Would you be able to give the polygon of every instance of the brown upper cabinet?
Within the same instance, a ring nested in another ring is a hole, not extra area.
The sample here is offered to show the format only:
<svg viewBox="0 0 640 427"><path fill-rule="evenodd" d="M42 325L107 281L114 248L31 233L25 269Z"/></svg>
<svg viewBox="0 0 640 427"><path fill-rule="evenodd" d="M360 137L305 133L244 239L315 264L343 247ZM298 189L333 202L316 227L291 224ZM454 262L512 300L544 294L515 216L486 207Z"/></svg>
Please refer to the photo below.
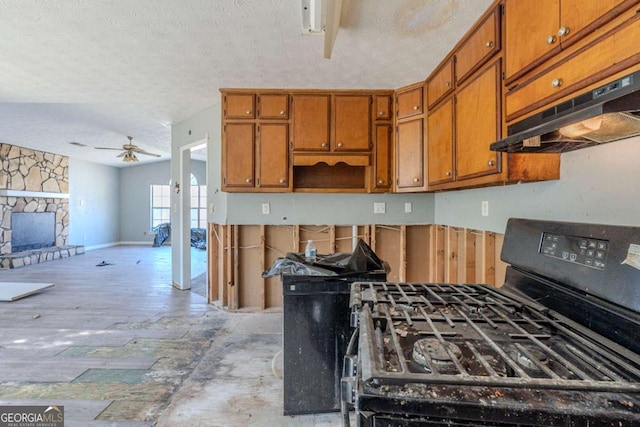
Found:
<svg viewBox="0 0 640 427"><path fill-rule="evenodd" d="M500 76L501 72L500 59L481 72L476 74L463 86L459 87L456 96L455 128L456 180L462 180L499 173L500 169L500 154L489 149L489 145L500 137L501 122L501 81Z"/></svg>
<svg viewBox="0 0 640 427"><path fill-rule="evenodd" d="M631 67L637 67L640 55L640 20L635 11L631 10L607 25L613 27L599 33L597 38L587 44L576 45L558 56L545 70L517 86L506 94L506 120L509 122L537 109L548 106L554 102L593 86L604 84L617 73L627 71Z"/></svg>
<svg viewBox="0 0 640 427"><path fill-rule="evenodd" d="M370 95L358 95L342 94L338 95L320 94L293 94L293 135L292 148L294 152L306 151L311 152L346 152L371 151L371 105L372 101Z"/></svg>
<svg viewBox="0 0 640 427"><path fill-rule="evenodd" d="M373 175L370 179L370 191L375 192L385 192L390 191L392 184L392 152L393 148L392 127L391 123L376 123L374 130L375 145L372 171Z"/></svg>
<svg viewBox="0 0 640 427"><path fill-rule="evenodd" d="M495 7L492 13L486 16L482 22L468 38L463 43L455 54L455 72L456 82L459 84L467 78L493 56L501 50L500 25L500 7Z"/></svg>
<svg viewBox="0 0 640 427"><path fill-rule="evenodd" d="M505 79L508 84L567 47L625 11L633 5L637 4L637 0L601 0L595 1L573 0L505 0L505 48L506 52Z"/></svg>
<svg viewBox="0 0 640 427"><path fill-rule="evenodd" d="M453 57L441 65L432 75L427 82L427 91L428 105L429 109L445 96L451 93L454 89Z"/></svg>
<svg viewBox="0 0 640 427"><path fill-rule="evenodd" d="M224 94L223 104L224 108L223 114L225 119L253 119L256 117L255 112L255 95L251 94Z"/></svg>
<svg viewBox="0 0 640 427"><path fill-rule="evenodd" d="M429 111L427 123L428 159L428 182L429 186L451 182L454 180L454 166L453 151L454 147L453 130L454 111L453 106L455 100L451 97L434 109Z"/></svg>
<svg viewBox="0 0 640 427"><path fill-rule="evenodd" d="M268 119L277 120L288 120L289 99L287 94L258 94L258 117L262 120Z"/></svg>
<svg viewBox="0 0 640 427"><path fill-rule="evenodd" d="M223 191L244 192L284 192L291 191L291 185L288 148L289 141L288 104L288 94L268 94L237 92L229 92L224 90L222 94L223 98L222 155L222 187Z"/></svg>
<svg viewBox="0 0 640 427"><path fill-rule="evenodd" d="M500 173L501 159L499 153L489 150L489 145L499 138L501 125L500 104L500 59L474 75L464 85L459 87L454 96L449 98L429 113L427 130L428 140L428 175L430 188L437 189L438 185ZM463 181L459 186L465 186Z"/></svg>
<svg viewBox="0 0 640 427"><path fill-rule="evenodd" d="M255 187L255 127L254 123L229 123L223 126L222 165L222 181L223 188L250 189Z"/></svg>
<svg viewBox="0 0 640 427"><path fill-rule="evenodd" d="M294 151L324 151L328 152L330 149L330 95L311 94L297 94L292 96L293 112L293 136L292 147Z"/></svg>
<svg viewBox="0 0 640 427"><path fill-rule="evenodd" d="M392 120L392 95L374 95L375 120Z"/></svg>
<svg viewBox="0 0 640 427"><path fill-rule="evenodd" d="M408 89L398 90L396 97L396 118L400 119L423 114L423 91L424 93L423 85L412 89Z"/></svg>
<svg viewBox="0 0 640 427"><path fill-rule="evenodd" d="M367 95L335 95L334 100L335 111L334 126L333 150L338 151L368 151L372 149L371 134L371 96Z"/></svg>
<svg viewBox="0 0 640 427"><path fill-rule="evenodd" d="M424 83L403 87L396 92L397 114L395 137L395 192L409 192L426 191L427 187L426 177L426 158L424 138L424 116L422 108L422 103L424 91Z"/></svg>
<svg viewBox="0 0 640 427"><path fill-rule="evenodd" d="M291 190L289 174L288 139L288 123L273 123L257 124L253 122L234 122L225 124L223 128L222 161L223 191L272 191L285 192Z"/></svg>

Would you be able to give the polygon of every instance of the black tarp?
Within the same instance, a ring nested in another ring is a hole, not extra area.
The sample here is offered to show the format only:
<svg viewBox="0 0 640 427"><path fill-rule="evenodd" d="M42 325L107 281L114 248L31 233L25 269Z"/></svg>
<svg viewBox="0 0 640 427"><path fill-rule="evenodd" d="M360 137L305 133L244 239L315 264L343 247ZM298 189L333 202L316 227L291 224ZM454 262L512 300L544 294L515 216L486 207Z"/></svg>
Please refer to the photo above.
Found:
<svg viewBox="0 0 640 427"><path fill-rule="evenodd" d="M377 271L388 270L388 265L380 259L362 239L359 239L357 246L352 254L344 253L338 253L330 255L318 255L315 261L311 262L306 260L303 254L295 253L287 253L285 257L276 259L270 269L263 272L261 277L266 278L276 276L283 274L313 276L346 276Z"/></svg>
<svg viewBox="0 0 640 427"><path fill-rule="evenodd" d="M161 246L171 235L171 223L164 223L157 226L152 229L155 235L153 245L153 247L157 247ZM191 246L200 249L206 249L206 229L202 228L192 228L190 235Z"/></svg>

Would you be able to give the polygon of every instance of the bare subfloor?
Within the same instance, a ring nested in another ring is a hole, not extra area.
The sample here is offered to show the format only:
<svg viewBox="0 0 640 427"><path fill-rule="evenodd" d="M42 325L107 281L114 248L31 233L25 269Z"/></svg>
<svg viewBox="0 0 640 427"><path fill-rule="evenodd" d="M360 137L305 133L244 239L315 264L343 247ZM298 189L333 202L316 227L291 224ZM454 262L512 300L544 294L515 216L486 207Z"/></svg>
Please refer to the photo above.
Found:
<svg viewBox="0 0 640 427"><path fill-rule="evenodd" d="M243 426L340 426L339 417L336 413L293 417L282 416L281 313L230 313L208 304L202 296L188 291L181 291L171 287L170 248L121 246L91 251L83 255L13 270L0 270L0 282L54 282L56 287L14 302L0 302L0 405L45 404L65 405L65 427L120 426L124 427L153 426L226 427ZM97 267L103 261L111 265Z"/></svg>

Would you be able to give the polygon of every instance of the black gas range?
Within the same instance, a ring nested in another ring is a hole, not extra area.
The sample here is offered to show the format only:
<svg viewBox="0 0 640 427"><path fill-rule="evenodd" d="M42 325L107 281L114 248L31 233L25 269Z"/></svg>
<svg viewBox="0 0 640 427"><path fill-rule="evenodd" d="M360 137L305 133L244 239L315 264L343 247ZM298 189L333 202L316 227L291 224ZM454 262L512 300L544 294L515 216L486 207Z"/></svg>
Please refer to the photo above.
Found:
<svg viewBox="0 0 640 427"><path fill-rule="evenodd" d="M343 418L347 426L349 408L354 407L358 427L494 426L640 426L640 245L640 228L511 219L508 224L502 251L502 259L509 264L505 284L500 288L475 284L359 282L353 284L351 294L352 322L357 328L347 353L342 382Z"/></svg>

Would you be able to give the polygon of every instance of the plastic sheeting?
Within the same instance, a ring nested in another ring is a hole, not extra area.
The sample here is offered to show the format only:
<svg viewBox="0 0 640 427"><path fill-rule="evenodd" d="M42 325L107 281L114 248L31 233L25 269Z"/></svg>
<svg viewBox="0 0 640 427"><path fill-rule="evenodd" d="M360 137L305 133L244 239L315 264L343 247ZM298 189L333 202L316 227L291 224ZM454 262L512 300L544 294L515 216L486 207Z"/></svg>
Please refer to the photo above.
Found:
<svg viewBox="0 0 640 427"><path fill-rule="evenodd" d="M345 276L354 275L376 271L387 270L387 264L379 258L363 240L359 239L357 246L353 254L343 253L338 253L330 255L318 255L315 262L308 262L302 254L296 253L287 253L286 257L276 259L270 269L263 272L261 277L266 278L285 274L294 275L317 276Z"/></svg>
<svg viewBox="0 0 640 427"><path fill-rule="evenodd" d="M152 229L155 235L152 247L157 247L161 246L171 235L171 223L164 223L157 226ZM206 229L202 228L192 228L190 238L191 246L200 249L206 249Z"/></svg>
<svg viewBox="0 0 640 427"><path fill-rule="evenodd" d="M157 247L162 246L163 243L170 237L171 233L171 223L163 223L151 229L155 235L153 245L153 247Z"/></svg>

